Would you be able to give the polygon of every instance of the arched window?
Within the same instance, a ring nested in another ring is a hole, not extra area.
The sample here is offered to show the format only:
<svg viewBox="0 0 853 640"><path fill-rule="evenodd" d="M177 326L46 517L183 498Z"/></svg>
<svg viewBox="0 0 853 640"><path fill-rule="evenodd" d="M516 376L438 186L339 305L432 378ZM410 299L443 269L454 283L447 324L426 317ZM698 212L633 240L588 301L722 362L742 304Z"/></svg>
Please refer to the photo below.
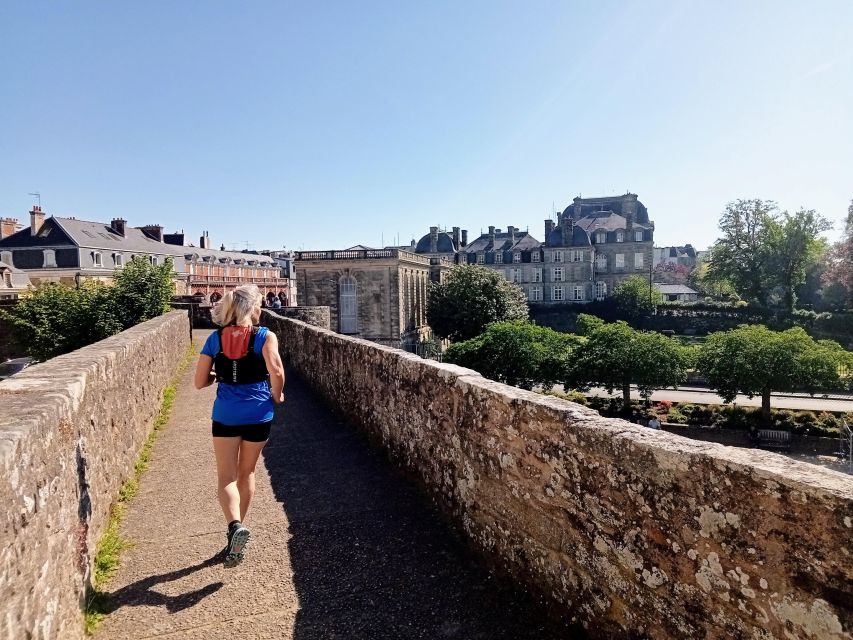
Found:
<svg viewBox="0 0 853 640"><path fill-rule="evenodd" d="M602 300L606 297L607 293L607 287L606 283L602 281L598 281L595 285L595 296L597 300Z"/></svg>
<svg viewBox="0 0 853 640"><path fill-rule="evenodd" d="M344 277L339 282L339 314L340 332L346 334L353 334L358 333L357 324L357 286L354 277Z"/></svg>
<svg viewBox="0 0 853 640"><path fill-rule="evenodd" d="M606 270L607 266L607 258L606 254L601 253L596 256L596 268L598 271L602 271Z"/></svg>

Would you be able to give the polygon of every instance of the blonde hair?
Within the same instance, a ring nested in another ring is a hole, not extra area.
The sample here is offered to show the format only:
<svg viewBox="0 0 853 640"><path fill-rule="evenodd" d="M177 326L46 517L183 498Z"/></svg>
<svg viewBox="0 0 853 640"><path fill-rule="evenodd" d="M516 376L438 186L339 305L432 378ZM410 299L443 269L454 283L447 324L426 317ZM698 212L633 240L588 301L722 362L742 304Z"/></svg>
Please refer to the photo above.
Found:
<svg viewBox="0 0 853 640"><path fill-rule="evenodd" d="M212 310L212 319L218 326L225 326L245 323L251 316L253 309L261 304L262 295L256 285L244 285L225 293L221 300Z"/></svg>

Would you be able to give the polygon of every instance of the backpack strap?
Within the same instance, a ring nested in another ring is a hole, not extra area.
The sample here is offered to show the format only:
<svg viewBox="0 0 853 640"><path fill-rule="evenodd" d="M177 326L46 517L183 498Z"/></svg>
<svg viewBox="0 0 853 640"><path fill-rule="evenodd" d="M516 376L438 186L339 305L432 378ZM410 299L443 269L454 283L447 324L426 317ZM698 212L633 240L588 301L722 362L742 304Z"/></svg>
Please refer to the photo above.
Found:
<svg viewBox="0 0 853 640"><path fill-rule="evenodd" d="M218 340L219 342L218 351L216 355L219 355L223 353L223 331L224 327L219 327L217 330Z"/></svg>

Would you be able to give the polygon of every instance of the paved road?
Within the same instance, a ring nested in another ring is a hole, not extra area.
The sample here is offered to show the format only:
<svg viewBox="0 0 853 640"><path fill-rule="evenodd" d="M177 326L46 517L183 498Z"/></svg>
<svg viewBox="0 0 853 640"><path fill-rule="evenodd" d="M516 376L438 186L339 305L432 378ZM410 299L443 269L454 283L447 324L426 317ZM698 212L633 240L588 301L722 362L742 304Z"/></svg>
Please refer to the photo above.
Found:
<svg viewBox="0 0 853 640"><path fill-rule="evenodd" d="M826 399L804 395L773 394L771 400L771 407L778 409L792 409L841 412L853 412L853 400ZM669 400L675 402L709 404L724 404L723 398L708 390L686 389L673 390L667 389L655 391L651 397L653 401ZM740 406L761 407L761 397L750 398L740 395L733 401ZM609 395L606 390L599 388L594 388L588 394L603 397L622 397L621 391ZM641 399L639 394L633 387L631 397L635 399Z"/></svg>
<svg viewBox="0 0 853 640"><path fill-rule="evenodd" d="M257 494L246 523L255 535L242 566L228 570L208 559L224 544L224 524L215 496L214 466L209 433L209 417L214 388L198 392L191 387L192 366L181 382L171 419L156 443L152 464L128 510L122 532L134 543L109 587L112 611L95 636L104 639L172 638L184 640L313 639L535 639L578 638L579 634L550 624L540 604L482 570L423 498L368 447L355 430L335 419L299 380L289 375L286 406L278 414L271 438L257 473Z"/></svg>

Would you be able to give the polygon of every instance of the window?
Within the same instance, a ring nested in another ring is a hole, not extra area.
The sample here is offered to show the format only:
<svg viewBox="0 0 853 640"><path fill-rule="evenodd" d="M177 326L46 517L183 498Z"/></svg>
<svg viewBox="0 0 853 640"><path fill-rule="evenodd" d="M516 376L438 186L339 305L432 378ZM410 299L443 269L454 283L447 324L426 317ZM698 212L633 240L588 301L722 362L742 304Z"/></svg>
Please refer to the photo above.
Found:
<svg viewBox="0 0 853 640"><path fill-rule="evenodd" d="M343 277L339 283L339 312L340 332L346 334L352 334L357 333L357 288L355 279L351 277Z"/></svg>
<svg viewBox="0 0 853 640"><path fill-rule="evenodd" d="M596 300L602 300L606 297L607 293L607 287L606 283L602 281L598 281L595 285L595 296Z"/></svg>
<svg viewBox="0 0 853 640"><path fill-rule="evenodd" d="M514 252L513 255L513 262L516 263L520 263L521 261L521 253L519 252Z"/></svg>
<svg viewBox="0 0 853 640"><path fill-rule="evenodd" d="M515 267L512 271L512 281L517 283L520 282L520 269Z"/></svg>
<svg viewBox="0 0 853 640"><path fill-rule="evenodd" d="M499 264L503 263L503 253L501 252L496 252L495 255L495 264Z"/></svg>
<svg viewBox="0 0 853 640"><path fill-rule="evenodd" d="M563 252L561 251L555 251L553 254L553 261L556 262L563 262Z"/></svg>
<svg viewBox="0 0 853 640"><path fill-rule="evenodd" d="M542 290L541 286L535 286L530 288L529 299L532 301L542 301Z"/></svg>
<svg viewBox="0 0 853 640"><path fill-rule="evenodd" d="M573 250L571 253L571 261L574 262L581 262L583 259L583 251L579 250Z"/></svg>
<svg viewBox="0 0 853 640"><path fill-rule="evenodd" d="M624 254L619 253L621 254L615 254L615 267L618 269L624 268Z"/></svg>
<svg viewBox="0 0 853 640"><path fill-rule="evenodd" d="M505 272L505 277L507 281L512 281L512 270L510 269L506 269Z"/></svg>
<svg viewBox="0 0 853 640"><path fill-rule="evenodd" d="M620 229L616 231L616 242L619 243L624 242L624 231Z"/></svg>
<svg viewBox="0 0 853 640"><path fill-rule="evenodd" d="M114 263L116 267L122 267L123 265L123 255L121 254L116 253L113 257L114 257Z"/></svg>
<svg viewBox="0 0 853 640"><path fill-rule="evenodd" d="M552 280L556 282L563 281L563 268L561 267L557 267L553 268L553 276Z"/></svg>
<svg viewBox="0 0 853 640"><path fill-rule="evenodd" d="M535 268L533 271L533 282L542 282L542 268Z"/></svg>
<svg viewBox="0 0 853 640"><path fill-rule="evenodd" d="M573 291L573 301L580 301L584 300L584 288L581 286L574 286Z"/></svg>
<svg viewBox="0 0 853 640"><path fill-rule="evenodd" d="M640 253L636 253L634 256L634 266L636 270L641 270L644 266L644 254Z"/></svg>
<svg viewBox="0 0 853 640"><path fill-rule="evenodd" d="M158 260L157 256L151 256L150 259L151 264L155 266L158 265Z"/></svg>
<svg viewBox="0 0 853 640"><path fill-rule="evenodd" d="M531 262L536 263L540 262L540 254L538 250L537 251L533 251L531 254Z"/></svg>
<svg viewBox="0 0 853 640"><path fill-rule="evenodd" d="M13 265L12 251L3 251L0 255L0 261L1 261L10 266L14 266Z"/></svg>
<svg viewBox="0 0 853 640"><path fill-rule="evenodd" d="M552 289L552 300L557 301L563 301L563 286L553 286Z"/></svg>
<svg viewBox="0 0 853 640"><path fill-rule="evenodd" d="M598 254L596 257L596 269L600 271L605 271L607 268L607 258L605 254Z"/></svg>
<svg viewBox="0 0 853 640"><path fill-rule="evenodd" d="M642 230L637 230L636 232L635 230L634 238L636 242L642 242L643 240L643 235L644 235Z"/></svg>
<svg viewBox="0 0 853 640"><path fill-rule="evenodd" d="M606 243L606 233L604 232L597 232L596 235L596 243L598 244L602 244Z"/></svg>
<svg viewBox="0 0 853 640"><path fill-rule="evenodd" d="M3 274L3 279L5 286L5 287L10 288L12 287L11 277L11 273L9 271L5 271Z"/></svg>
<svg viewBox="0 0 853 640"><path fill-rule="evenodd" d="M477 264L484 264L484 259L485 257L483 252L477 254Z"/></svg>
<svg viewBox="0 0 853 640"><path fill-rule="evenodd" d="M93 260L94 266L99 267L103 266L102 265L102 256L100 252L93 252Z"/></svg>

